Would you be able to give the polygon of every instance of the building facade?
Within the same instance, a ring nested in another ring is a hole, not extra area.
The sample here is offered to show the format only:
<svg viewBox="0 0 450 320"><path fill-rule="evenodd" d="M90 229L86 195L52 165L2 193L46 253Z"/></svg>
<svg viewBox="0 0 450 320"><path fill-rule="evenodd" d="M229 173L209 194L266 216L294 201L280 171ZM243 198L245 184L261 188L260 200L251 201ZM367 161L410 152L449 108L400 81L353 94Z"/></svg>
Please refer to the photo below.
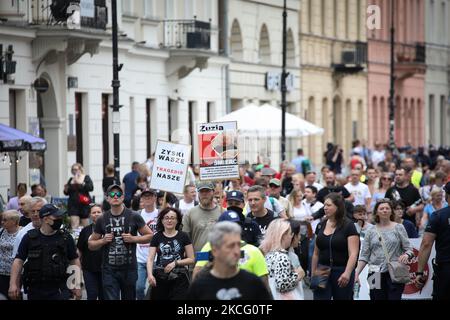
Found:
<svg viewBox="0 0 450 320"><path fill-rule="evenodd" d="M395 142L397 146L404 146L408 144L416 147L425 143L425 75L426 71L425 56L425 36L424 29L425 17L423 0L399 0L394 2L394 12L395 44L394 48L395 70L395 103ZM390 60L391 1L385 0L378 1L369 1L369 5L377 5L381 10L381 28L368 31L369 63L368 87L369 117L372 124L369 128L369 145L373 145L377 141L388 144L389 136L389 99L390 77Z"/></svg>
<svg viewBox="0 0 450 320"><path fill-rule="evenodd" d="M425 30L426 62L427 68L425 80L425 113L424 117L425 121L425 143L437 145L450 145L450 31L450 26L449 22L450 16L450 1L446 0L425 0Z"/></svg>
<svg viewBox="0 0 450 320"><path fill-rule="evenodd" d="M324 164L323 154L328 142L340 145L344 150L344 155L349 155L352 139L366 140L369 120L367 106L367 69L366 16L366 0L335 0L307 1L301 1L300 38L301 60L301 108L299 116L325 129L323 136L314 136L302 139L302 144L306 155L317 165Z"/></svg>
<svg viewBox="0 0 450 320"><path fill-rule="evenodd" d="M279 78L282 66L283 1L275 0L258 1L242 0L230 0L228 12L229 48L230 61L229 72L229 95L231 103L229 111L234 111L245 106L250 103L260 105L267 103L278 107L281 101L280 82ZM287 70L290 74L287 96L287 111L298 115L300 111L300 54L298 38L300 1L296 0L287 0ZM241 137L240 141L241 159L254 163L258 157L272 159L272 168L278 168L281 156L280 151L280 137L253 139ZM287 145L287 156L288 160L299 143L291 140ZM281 119L274 119L274 121L281 121Z"/></svg>
<svg viewBox="0 0 450 320"><path fill-rule="evenodd" d="M113 163L112 101L111 1L82 1L81 19L63 14L67 8L47 6L46 1L0 2L0 44L13 46L16 65L15 79L0 84L0 122L43 137L47 142L47 151L41 155L21 153L19 164L0 163L0 192L5 200L9 188L14 189L18 182L37 183L40 175L44 177L49 193L54 196L60 196L69 177L71 164L81 162L94 182L96 200L101 200L103 193L101 186L105 164ZM130 171L132 161L144 162L155 149L157 139L191 143L197 121L211 121L226 113L226 68L229 61L220 51L219 30L223 30L223 1L199 0L148 0L122 1L118 0L119 49L119 63L123 65L119 74L120 82L120 161L121 176ZM39 92L33 84L38 79L49 86L45 92ZM199 158L193 150L194 163ZM14 196L15 190L9 190Z"/></svg>

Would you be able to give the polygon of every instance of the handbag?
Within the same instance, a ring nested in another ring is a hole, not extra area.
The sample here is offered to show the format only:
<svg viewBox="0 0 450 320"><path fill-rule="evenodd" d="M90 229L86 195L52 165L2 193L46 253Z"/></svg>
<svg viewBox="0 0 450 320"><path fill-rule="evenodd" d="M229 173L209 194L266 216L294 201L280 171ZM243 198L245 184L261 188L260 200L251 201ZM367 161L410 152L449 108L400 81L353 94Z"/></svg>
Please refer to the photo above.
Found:
<svg viewBox="0 0 450 320"><path fill-rule="evenodd" d="M376 226L376 231L382 244L383 250L387 260L387 264L389 275L391 279L392 283L401 284L406 284L411 281L408 266L398 261L391 261L391 258L388 253L386 247L384 240L382 236L377 227Z"/></svg>
<svg viewBox="0 0 450 320"><path fill-rule="evenodd" d="M325 289L327 286L329 277L331 273L332 265L333 267L332 249L331 245L332 239L334 235L334 231L330 238L329 244L330 258L330 266L327 266L318 264L318 265L314 273L311 278L310 289L314 290L317 289Z"/></svg>
<svg viewBox="0 0 450 320"><path fill-rule="evenodd" d="M82 194L79 194L79 195L78 199L80 204L85 205L89 205L91 202L90 197Z"/></svg>

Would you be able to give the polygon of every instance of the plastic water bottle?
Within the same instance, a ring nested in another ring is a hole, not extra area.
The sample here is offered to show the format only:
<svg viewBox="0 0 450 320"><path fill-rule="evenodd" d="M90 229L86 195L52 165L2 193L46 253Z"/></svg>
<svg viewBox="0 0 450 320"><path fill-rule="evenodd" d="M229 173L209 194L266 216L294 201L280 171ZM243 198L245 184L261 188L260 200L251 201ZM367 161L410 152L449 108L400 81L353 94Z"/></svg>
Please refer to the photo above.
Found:
<svg viewBox="0 0 450 320"><path fill-rule="evenodd" d="M357 282L355 282L353 291L354 293L354 297L353 295L354 300L359 300L360 284Z"/></svg>

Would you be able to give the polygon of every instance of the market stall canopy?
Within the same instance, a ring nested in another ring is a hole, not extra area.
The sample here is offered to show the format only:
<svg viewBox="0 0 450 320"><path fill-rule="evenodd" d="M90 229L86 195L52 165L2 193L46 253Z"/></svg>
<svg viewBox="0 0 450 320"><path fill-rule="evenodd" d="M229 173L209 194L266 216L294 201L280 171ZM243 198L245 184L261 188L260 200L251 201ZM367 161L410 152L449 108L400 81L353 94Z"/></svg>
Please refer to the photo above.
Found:
<svg viewBox="0 0 450 320"><path fill-rule="evenodd" d="M254 104L250 104L242 108L226 115L214 121L214 122L237 121L238 125L238 131L242 136L257 137L266 137L281 136L281 121L282 113L280 109L268 104L260 106ZM323 134L324 129L317 126L292 114L286 112L286 129L285 131L286 137L300 137L312 135Z"/></svg>
<svg viewBox="0 0 450 320"><path fill-rule="evenodd" d="M46 142L45 140L22 131L5 125L0 123L0 152L21 151L42 151L46 150Z"/></svg>

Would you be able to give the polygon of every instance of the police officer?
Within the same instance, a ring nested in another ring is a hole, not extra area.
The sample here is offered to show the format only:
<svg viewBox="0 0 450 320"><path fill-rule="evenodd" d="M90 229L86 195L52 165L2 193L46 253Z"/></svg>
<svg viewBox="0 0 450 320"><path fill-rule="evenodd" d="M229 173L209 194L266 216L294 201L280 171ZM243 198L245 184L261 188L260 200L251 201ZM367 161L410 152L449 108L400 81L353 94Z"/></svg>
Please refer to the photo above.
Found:
<svg viewBox="0 0 450 320"><path fill-rule="evenodd" d="M424 268L429 258L433 244L436 240L436 257L433 263L434 274L433 279L433 300L450 300L450 207L446 207L433 213L425 230L420 249L418 260L418 270L416 273L416 285L420 290L424 285ZM447 182L444 188L446 195L446 199L450 204L450 182Z"/></svg>
<svg viewBox="0 0 450 320"><path fill-rule="evenodd" d="M262 237L260 229L258 225L254 220L249 217L245 217L243 213L243 209L245 206L244 194L240 191L230 191L226 193L227 209L219 218L218 221L227 221L238 222L242 228L242 240L249 244L251 244L255 246L259 246L259 243Z"/></svg>
<svg viewBox="0 0 450 320"><path fill-rule="evenodd" d="M10 287L8 293L11 299L20 299L20 276L23 268L24 288L28 295L28 300L62 300L66 298L67 269L69 265L73 265L77 266L76 270L80 273L81 268L74 241L69 233L61 229L63 213L58 208L51 204L46 204L40 209L39 214L41 225L40 229L29 230L20 243L17 255L13 263L11 274ZM81 282L75 281L73 287L75 288L70 288L77 299L81 299ZM75 274L76 279L81 279L81 274Z"/></svg>

